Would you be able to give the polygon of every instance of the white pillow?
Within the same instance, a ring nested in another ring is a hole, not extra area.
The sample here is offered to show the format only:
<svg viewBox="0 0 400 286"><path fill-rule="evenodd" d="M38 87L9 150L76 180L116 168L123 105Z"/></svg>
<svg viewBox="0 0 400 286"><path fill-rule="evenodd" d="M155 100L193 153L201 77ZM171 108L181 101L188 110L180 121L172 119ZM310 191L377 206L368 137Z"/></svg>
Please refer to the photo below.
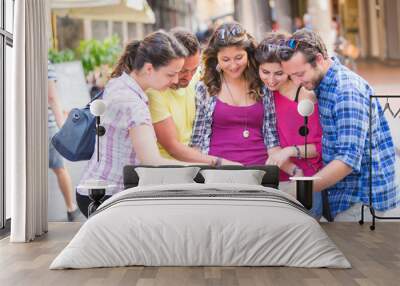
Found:
<svg viewBox="0 0 400 286"><path fill-rule="evenodd" d="M207 169L200 172L204 178L206 183L227 183L244 184L257 185L261 185L264 176L266 172L262 170L223 170Z"/></svg>
<svg viewBox="0 0 400 286"><path fill-rule="evenodd" d="M138 175L139 179L138 185L141 186L157 185L174 184L195 183L193 179L195 178L200 169L199 167L176 167L178 168L170 167L160 167L154 168L138 167L134 169Z"/></svg>

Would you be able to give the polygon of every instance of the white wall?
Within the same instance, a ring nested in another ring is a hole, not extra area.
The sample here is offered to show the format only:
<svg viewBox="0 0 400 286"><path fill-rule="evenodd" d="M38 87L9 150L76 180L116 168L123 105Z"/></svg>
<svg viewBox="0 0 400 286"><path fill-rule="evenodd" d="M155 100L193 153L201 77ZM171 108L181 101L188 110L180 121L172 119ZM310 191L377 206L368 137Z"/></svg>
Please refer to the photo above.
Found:
<svg viewBox="0 0 400 286"><path fill-rule="evenodd" d="M89 20L84 20L84 36L86 40L94 38L99 40L103 40L105 38L110 37L114 34L113 27L115 22L111 21L98 21L103 23L105 27L96 27L97 31L98 32L94 32L94 25L93 21ZM127 44L129 41L143 39L146 34L145 29L146 24L140 23L134 23L136 22L129 23L125 21L120 22L122 25L122 38L120 34L119 36L123 45ZM129 35L135 35L134 39ZM99 39L99 34L101 35Z"/></svg>
<svg viewBox="0 0 400 286"><path fill-rule="evenodd" d="M369 14L369 24L370 40L368 44L370 45L370 55L374 57L379 57L379 45L378 24L378 20L376 14L376 7L375 0L371 0L367 2L369 6L368 8Z"/></svg>
<svg viewBox="0 0 400 286"><path fill-rule="evenodd" d="M325 44L329 55L333 55L333 45L335 38L336 34L332 26L332 14L331 7L327 1L315 0L308 0L308 13L311 17L312 27L316 32L318 32Z"/></svg>
<svg viewBox="0 0 400 286"><path fill-rule="evenodd" d="M292 1L286 0L279 0L274 2L275 8L276 17L276 21L278 22L280 30L290 33L292 32L292 26L291 11L291 7L292 3L289 3Z"/></svg>
<svg viewBox="0 0 400 286"><path fill-rule="evenodd" d="M367 11L368 5L369 4L364 1L366 0L358 0L358 20L360 40L361 57L364 58L368 55L369 48L368 37L368 31L369 27L367 26L368 24L368 17L369 17L365 11Z"/></svg>
<svg viewBox="0 0 400 286"><path fill-rule="evenodd" d="M234 9L234 1L232 0L198 0L197 2L196 0L196 5L194 9L195 16L200 23L201 24L206 24L209 19L210 21L210 18L222 15L222 14L233 13Z"/></svg>

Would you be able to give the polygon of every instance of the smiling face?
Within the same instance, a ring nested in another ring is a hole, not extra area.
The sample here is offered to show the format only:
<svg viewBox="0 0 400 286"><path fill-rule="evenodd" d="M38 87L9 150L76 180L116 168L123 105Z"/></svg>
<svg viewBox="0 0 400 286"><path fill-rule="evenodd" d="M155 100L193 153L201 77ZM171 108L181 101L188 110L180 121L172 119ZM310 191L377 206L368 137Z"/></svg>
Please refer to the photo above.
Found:
<svg viewBox="0 0 400 286"><path fill-rule="evenodd" d="M186 58L185 58L183 67L179 73L178 78L178 83L176 84L172 84L170 87L173 89L184 88L188 86L192 78L196 72L198 67L200 63L200 52L199 52L194 55Z"/></svg>
<svg viewBox="0 0 400 286"><path fill-rule="evenodd" d="M223 48L219 51L217 55L218 63L221 69L226 76L236 79L236 78L240 78L247 67L248 63L248 58L246 50L242 48L233 46Z"/></svg>
<svg viewBox="0 0 400 286"><path fill-rule="evenodd" d="M261 64L259 67L259 74L260 78L268 89L272 91L280 90L279 89L280 87L289 80L289 79L288 75L284 72L282 67L280 63L269 63L268 62Z"/></svg>
<svg viewBox="0 0 400 286"><path fill-rule="evenodd" d="M178 76L184 64L184 58L179 58L170 61L166 66L163 66L156 69L149 63L146 63L144 67L147 73L149 86L151 88L162 91L165 90L174 84L178 84L179 79Z"/></svg>
<svg viewBox="0 0 400 286"><path fill-rule="evenodd" d="M292 80L295 84L304 86L307 90L314 90L320 83L324 76L322 65L323 59L321 54L316 57L315 66L314 66L307 62L305 56L301 52L297 52L287 61L282 61L282 66L284 71L290 76Z"/></svg>

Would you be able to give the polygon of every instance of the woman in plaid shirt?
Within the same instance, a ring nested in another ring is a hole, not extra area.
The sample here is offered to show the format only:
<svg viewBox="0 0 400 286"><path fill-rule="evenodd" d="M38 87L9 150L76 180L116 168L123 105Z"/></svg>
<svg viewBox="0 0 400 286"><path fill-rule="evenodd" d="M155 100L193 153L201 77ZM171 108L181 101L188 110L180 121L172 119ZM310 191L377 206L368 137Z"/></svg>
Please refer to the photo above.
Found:
<svg viewBox="0 0 400 286"><path fill-rule="evenodd" d="M220 157L246 165L264 165L267 159L267 151L279 145L275 122L275 114L274 107L268 96L264 96L265 92L263 85L258 76L258 70L254 56L256 45L254 38L244 30L239 23L226 23L217 28L204 52L204 65L202 81L196 85L196 117L190 146L197 147L202 153Z"/></svg>

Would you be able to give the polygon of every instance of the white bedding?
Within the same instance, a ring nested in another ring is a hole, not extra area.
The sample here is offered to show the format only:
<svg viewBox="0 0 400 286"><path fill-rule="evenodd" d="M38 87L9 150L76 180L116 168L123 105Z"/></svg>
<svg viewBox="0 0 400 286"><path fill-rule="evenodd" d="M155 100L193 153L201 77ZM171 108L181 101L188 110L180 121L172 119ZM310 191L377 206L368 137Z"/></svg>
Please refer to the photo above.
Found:
<svg viewBox="0 0 400 286"><path fill-rule="evenodd" d="M157 186L145 186L129 189L115 195L100 206L97 213L86 222L68 245L51 264L50 269L108 267L134 265L157 266L278 266L351 268L350 264L322 229L317 221L307 214L294 199L277 190L260 186L231 184L195 184L188 184ZM164 194L174 190L181 190L172 196L154 198L154 194ZM203 194L202 196L191 196L190 193ZM263 191L254 195L251 191Z"/></svg>

